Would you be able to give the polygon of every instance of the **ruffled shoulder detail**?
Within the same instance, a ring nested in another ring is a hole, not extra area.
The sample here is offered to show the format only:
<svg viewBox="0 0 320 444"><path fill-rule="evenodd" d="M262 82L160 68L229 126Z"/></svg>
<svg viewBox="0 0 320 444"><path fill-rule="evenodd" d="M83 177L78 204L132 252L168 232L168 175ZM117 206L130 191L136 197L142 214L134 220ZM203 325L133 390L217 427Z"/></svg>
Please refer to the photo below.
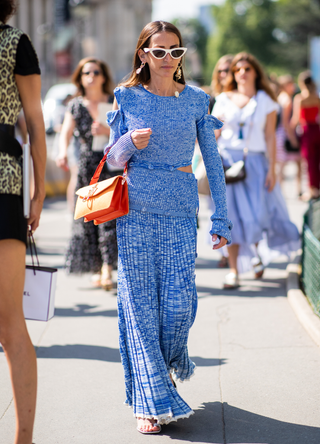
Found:
<svg viewBox="0 0 320 444"><path fill-rule="evenodd" d="M118 104L119 110L121 106L121 87L116 87L114 90L114 95Z"/></svg>
<svg viewBox="0 0 320 444"><path fill-rule="evenodd" d="M121 113L119 109L117 110L115 110L107 112L106 117L107 115L106 120L107 124L111 127L117 119L121 118Z"/></svg>
<svg viewBox="0 0 320 444"><path fill-rule="evenodd" d="M210 127L214 130L220 129L223 125L223 122L222 122L218 119L212 115L208 114L205 114L197 123L197 127L198 131L200 129L205 125L208 127Z"/></svg>
<svg viewBox="0 0 320 444"><path fill-rule="evenodd" d="M221 128L224 124L224 123L214 116L209 114L208 114L204 116L204 121L209 123L213 124L213 129L216 130Z"/></svg>

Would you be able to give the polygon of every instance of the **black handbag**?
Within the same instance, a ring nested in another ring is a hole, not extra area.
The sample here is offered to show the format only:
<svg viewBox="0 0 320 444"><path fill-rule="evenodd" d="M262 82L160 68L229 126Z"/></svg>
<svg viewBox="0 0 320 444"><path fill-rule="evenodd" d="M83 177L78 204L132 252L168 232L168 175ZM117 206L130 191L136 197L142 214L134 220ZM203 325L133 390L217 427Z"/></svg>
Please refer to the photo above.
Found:
<svg viewBox="0 0 320 444"><path fill-rule="evenodd" d="M246 173L245 162L248 151L247 146L243 150L243 159L236 162L233 162L228 166L223 165L225 177L226 184L231 184L246 180ZM251 129L253 124L253 119L256 111L255 107L255 109L251 116L249 129L248 134L246 141L246 145L248 145L249 137L251 133ZM240 127L240 131L241 135L239 138L243 139L242 132L242 127L244 124L243 122ZM230 154L228 158L231 158Z"/></svg>
<svg viewBox="0 0 320 444"><path fill-rule="evenodd" d="M243 159L233 163L230 167L223 166L225 175L225 178L226 184L230 184L242 181L244 181L246 177L245 158L246 160L247 153L248 151L246 147L243 151Z"/></svg>
<svg viewBox="0 0 320 444"><path fill-rule="evenodd" d="M300 150L299 144L298 146L293 146L290 141L289 139L286 139L284 144L285 150L286 152L291 153L298 153Z"/></svg>

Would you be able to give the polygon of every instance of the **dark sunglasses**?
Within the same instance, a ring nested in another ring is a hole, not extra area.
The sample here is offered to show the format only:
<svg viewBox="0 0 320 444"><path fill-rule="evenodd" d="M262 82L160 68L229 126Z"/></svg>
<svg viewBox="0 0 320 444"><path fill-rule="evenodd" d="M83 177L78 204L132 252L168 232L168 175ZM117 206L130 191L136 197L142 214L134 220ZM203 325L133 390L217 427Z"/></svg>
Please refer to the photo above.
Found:
<svg viewBox="0 0 320 444"><path fill-rule="evenodd" d="M81 75L89 76L87 75L93 74L95 76L99 76L101 73L101 71L97 70L92 70L94 71L90 71L82 72Z"/></svg>
<svg viewBox="0 0 320 444"><path fill-rule="evenodd" d="M228 73L229 71L229 69L220 69L222 70L218 70L218 74L224 73Z"/></svg>
<svg viewBox="0 0 320 444"><path fill-rule="evenodd" d="M238 73L241 69L244 69L245 72L249 72L253 69L250 67L246 67L244 68L238 68L234 69L234 73Z"/></svg>

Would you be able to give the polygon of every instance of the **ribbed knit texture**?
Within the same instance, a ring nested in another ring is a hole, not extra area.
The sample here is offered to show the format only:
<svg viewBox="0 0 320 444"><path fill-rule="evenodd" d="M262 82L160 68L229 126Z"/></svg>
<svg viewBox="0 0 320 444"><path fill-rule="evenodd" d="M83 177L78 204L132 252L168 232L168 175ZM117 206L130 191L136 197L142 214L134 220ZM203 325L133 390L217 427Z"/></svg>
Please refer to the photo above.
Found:
<svg viewBox="0 0 320 444"><path fill-rule="evenodd" d="M179 97L163 97L152 94L140 86L131 88L117 87L114 92L120 109L108 113L107 122L111 128L110 149L107 160L111 165L123 167L128 160L129 165L128 182L130 208L139 209L153 213L193 217L197 214L198 206L197 182L193 175L177 171L178 167L191 165L197 137L206 168L210 187L216 210L212 218L211 234L217 234L226 238L230 244L232 223L227 219L226 194L223 169L213 130L221 128L222 124L218 119L208 114L209 96L198 88L187 85ZM139 150L135 147L131 139L132 130L151 127L152 133L147 149Z"/></svg>
<svg viewBox="0 0 320 444"><path fill-rule="evenodd" d="M122 168L128 161L129 214L117 220L117 232L119 256L118 277L118 304L121 360L124 368L126 392L126 404L133 408L134 416L144 418L156 418L159 423L166 423L190 416L193 412L174 387L169 376L171 371L176 379L182 381L190 379L194 372L195 365L188 356L187 343L189 332L195 318L197 306L195 274L196 240L197 236L196 217L198 206L197 182L193 174L178 171L177 167L191 165L196 137L200 144L217 210L213 219L213 232L230 239L231 222L227 219L224 178L213 130L221 126L221 122L208 114L208 97L198 88L187 86L179 98L155 96L140 86L132 88L116 88L115 95L120 109L107 114L111 129L109 163ZM133 144L131 138L132 130L150 127L153 132L147 148L139 151Z"/></svg>
<svg viewBox="0 0 320 444"><path fill-rule="evenodd" d="M126 403L131 406L136 417L157 418L161 424L192 414L192 410L175 389L169 377L169 372L174 370L175 378L183 381L189 379L194 372L195 364L188 358L187 343L189 331L194 321L197 307L197 296L195 283L196 219L167 216L131 210L128 215L117 220L117 231L119 251L118 280L118 304L120 339L120 351L125 374L126 394Z"/></svg>

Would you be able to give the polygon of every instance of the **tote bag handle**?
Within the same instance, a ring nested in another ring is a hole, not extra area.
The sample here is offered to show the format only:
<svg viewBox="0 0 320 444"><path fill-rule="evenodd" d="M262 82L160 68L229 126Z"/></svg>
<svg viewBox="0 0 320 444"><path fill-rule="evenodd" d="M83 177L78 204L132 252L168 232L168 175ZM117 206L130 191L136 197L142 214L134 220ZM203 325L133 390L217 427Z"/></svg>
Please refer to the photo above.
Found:
<svg viewBox="0 0 320 444"><path fill-rule="evenodd" d="M31 228L29 228L28 237L28 242L30 250L32 263L32 266L34 274L36 274L35 269L36 266L40 267L36 246ZM36 265L35 262L35 258L36 260Z"/></svg>

